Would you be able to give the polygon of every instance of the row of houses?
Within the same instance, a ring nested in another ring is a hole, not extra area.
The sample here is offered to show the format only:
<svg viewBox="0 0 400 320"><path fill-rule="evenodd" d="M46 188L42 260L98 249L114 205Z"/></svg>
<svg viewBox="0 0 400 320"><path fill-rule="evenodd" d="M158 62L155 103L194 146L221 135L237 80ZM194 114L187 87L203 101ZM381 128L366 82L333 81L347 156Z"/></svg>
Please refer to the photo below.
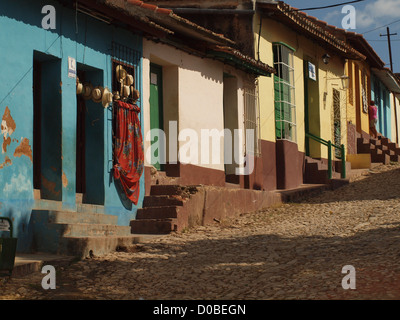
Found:
<svg viewBox="0 0 400 320"><path fill-rule="evenodd" d="M132 233L149 233L176 230L179 211L175 207L182 205L176 186L213 186L216 190L214 202L233 203L241 210L250 210L249 202L240 200L250 196L261 207L276 190L294 189L304 184L327 184L334 178L347 178L352 168L367 168L374 162L398 161L398 117L400 82L361 35L331 26L279 1L159 1L115 0L41 1L13 0L0 3L0 55L3 69L0 75L0 102L2 145L0 157L0 215L12 218L18 241L18 252L47 251L57 253L73 253L83 247L100 253L126 241L132 241ZM370 139L368 106L373 99L378 107L380 139ZM55 8L55 29L45 29L42 24L45 14L41 11L45 5ZM200 210L199 200L191 210Z"/></svg>

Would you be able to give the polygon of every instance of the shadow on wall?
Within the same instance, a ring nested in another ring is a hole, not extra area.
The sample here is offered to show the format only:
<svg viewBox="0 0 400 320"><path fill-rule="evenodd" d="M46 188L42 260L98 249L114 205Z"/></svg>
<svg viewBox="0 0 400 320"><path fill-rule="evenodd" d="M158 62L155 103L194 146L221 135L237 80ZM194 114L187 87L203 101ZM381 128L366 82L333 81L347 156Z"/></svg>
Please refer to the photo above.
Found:
<svg viewBox="0 0 400 320"><path fill-rule="evenodd" d="M31 217L31 209L33 205L33 201L13 201L13 203L0 203L0 216L10 218L13 222L13 238L18 237L17 248L17 252L31 252L31 245L33 237L33 228L30 217ZM10 237L10 233L6 231L0 231L0 238L6 238ZM30 214L26 214L27 211Z"/></svg>

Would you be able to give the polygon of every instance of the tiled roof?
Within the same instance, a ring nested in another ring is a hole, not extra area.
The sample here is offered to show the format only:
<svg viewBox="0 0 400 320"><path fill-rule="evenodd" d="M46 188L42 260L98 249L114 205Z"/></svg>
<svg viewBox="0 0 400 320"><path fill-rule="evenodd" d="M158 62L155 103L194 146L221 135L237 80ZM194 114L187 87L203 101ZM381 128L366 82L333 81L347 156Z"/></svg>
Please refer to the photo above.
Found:
<svg viewBox="0 0 400 320"><path fill-rule="evenodd" d="M173 13L172 10L168 9L160 8L158 6L150 4L144 3L143 1L137 0L127 0L128 3L144 8L151 10L157 13L161 13L164 14L169 15Z"/></svg>
<svg viewBox="0 0 400 320"><path fill-rule="evenodd" d="M225 37L224 35L216 33L192 22L173 13L173 11L169 9L161 8L155 5L146 3L139 0L98 0L109 7L118 8L127 14L137 19L140 19L144 21L152 22L175 33L180 33L198 40L215 44L224 45L231 45L235 42Z"/></svg>
<svg viewBox="0 0 400 320"><path fill-rule="evenodd" d="M224 46L214 46L209 52L213 54L220 52L220 53L224 53L230 56L237 62L248 70L252 70L256 73L262 75L268 75L276 73L276 70L272 67L260 61L254 59L241 53L241 52L233 48Z"/></svg>
<svg viewBox="0 0 400 320"><path fill-rule="evenodd" d="M326 22L305 14L308 18L319 25L326 30L331 33L338 38L343 41L354 47L357 51L361 53L374 62L376 67L383 67L385 64L373 48L363 36L363 35L358 33L346 30L347 29L340 28L336 26L330 25Z"/></svg>
<svg viewBox="0 0 400 320"><path fill-rule="evenodd" d="M127 24L132 28L139 27L148 36L153 39L162 39L167 43L194 54L204 57L208 57L215 58L234 65L239 68L251 73L259 75L269 75L275 72L275 69L263 63L245 55L230 46L236 43L222 35L198 25L189 20L174 14L172 10L161 8L155 5L146 3L139 0L83 0L79 3L80 7L84 3L85 7L100 13L110 18L112 21ZM166 36L176 36L177 34L184 35L177 43L174 39ZM223 52L224 56L217 54Z"/></svg>
<svg viewBox="0 0 400 320"><path fill-rule="evenodd" d="M360 60L364 60L367 58L344 41L338 38L324 28L321 24L322 22L315 18L281 1L277 2L271 3L262 3L257 2L258 7L273 13L270 17L284 23L300 32L317 41L318 41L321 46L327 46L345 57Z"/></svg>

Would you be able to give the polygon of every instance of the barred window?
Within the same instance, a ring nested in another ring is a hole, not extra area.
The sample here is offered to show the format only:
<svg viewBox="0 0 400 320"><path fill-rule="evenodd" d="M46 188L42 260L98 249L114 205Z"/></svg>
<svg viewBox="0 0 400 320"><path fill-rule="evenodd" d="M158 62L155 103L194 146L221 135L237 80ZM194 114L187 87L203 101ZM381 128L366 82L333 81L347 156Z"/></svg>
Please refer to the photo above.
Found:
<svg viewBox="0 0 400 320"><path fill-rule="evenodd" d="M294 74L293 55L294 51L282 44L274 44L273 46L274 66L278 73L274 75L274 89L275 111L275 121L276 139L284 139L292 141L296 141L296 134L295 97Z"/></svg>
<svg viewBox="0 0 400 320"><path fill-rule="evenodd" d="M245 129L251 129L254 133L252 141L246 141L246 153L251 154L257 156L260 154L259 137L259 125L260 115L257 88L259 87L254 84L247 84L244 88L244 95L245 123Z"/></svg>

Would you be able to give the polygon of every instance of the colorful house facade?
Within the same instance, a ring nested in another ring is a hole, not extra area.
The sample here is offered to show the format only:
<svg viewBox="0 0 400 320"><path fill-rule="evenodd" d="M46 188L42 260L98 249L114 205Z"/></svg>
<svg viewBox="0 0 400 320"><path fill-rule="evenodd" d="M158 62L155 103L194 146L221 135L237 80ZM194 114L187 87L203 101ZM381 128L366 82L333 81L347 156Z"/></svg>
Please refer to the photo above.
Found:
<svg viewBox="0 0 400 320"><path fill-rule="evenodd" d="M184 140L172 139L168 123L175 123L178 130L190 129L201 135L200 129L221 130L228 124L232 130L246 128L256 123L255 80L259 74L270 76L274 69L249 57L230 47L234 42L223 36L176 15L171 11L137 1L79 1L78 5L65 1L49 1L45 11L40 1L18 1L1 3L0 36L3 44L0 53L5 64L1 75L0 98L2 145L0 160L0 215L12 218L20 252L36 251L88 255L90 251L100 254L135 240L129 224L136 219L151 181L147 181L152 165L161 165L145 155L148 150L151 155L153 141L146 139L150 129L165 129L169 142L176 142L177 151L186 145ZM179 177L183 183L206 183L225 186L225 180L236 167L225 163L222 151L216 162L203 165L184 164L165 159L168 173L171 177ZM242 97L251 94L254 100L250 106ZM223 150L226 143L223 138L218 142ZM250 153L249 147L244 143L241 149ZM242 111L253 116L244 120ZM212 143L208 154L213 155ZM54 27L51 18L54 11ZM11 38L7 36L11 32L15 35ZM244 151L237 158L243 158Z"/></svg>

